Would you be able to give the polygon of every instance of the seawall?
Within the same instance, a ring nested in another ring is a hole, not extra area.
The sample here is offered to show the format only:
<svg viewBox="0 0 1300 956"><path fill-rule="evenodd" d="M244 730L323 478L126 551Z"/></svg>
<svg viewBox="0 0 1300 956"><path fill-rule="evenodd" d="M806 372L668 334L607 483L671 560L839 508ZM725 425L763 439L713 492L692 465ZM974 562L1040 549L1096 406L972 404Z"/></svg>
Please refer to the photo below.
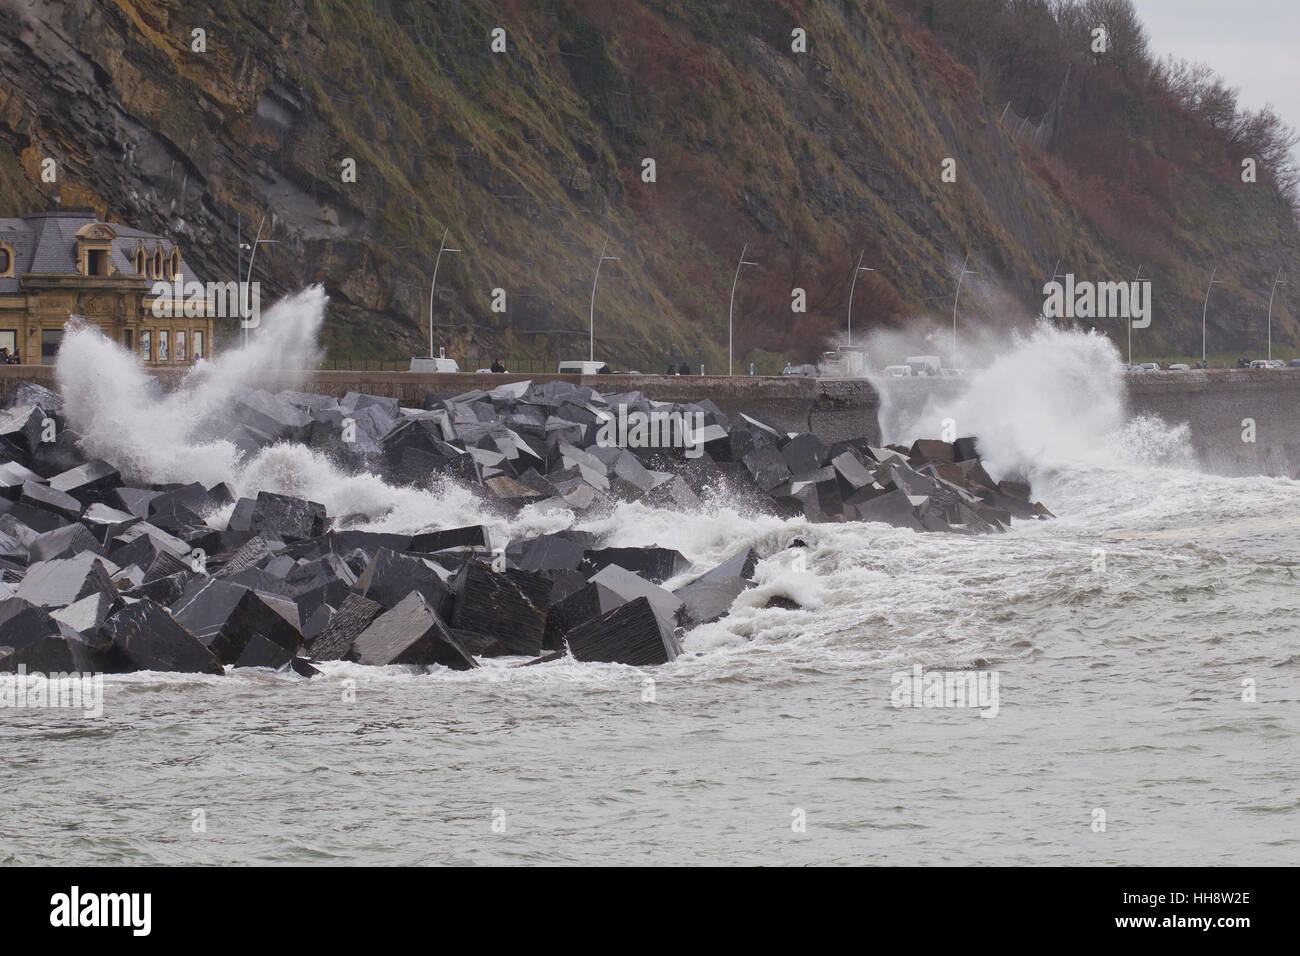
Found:
<svg viewBox="0 0 1300 956"><path fill-rule="evenodd" d="M1133 373L1129 377L1127 392L1129 412L1155 414L1171 423L1188 423L1193 449L1204 470L1223 475L1268 475L1300 479L1300 369L1257 370L1236 369L1180 372Z"/></svg>
<svg viewBox="0 0 1300 956"><path fill-rule="evenodd" d="M1124 376L1127 416L1155 415L1171 424L1187 424L1194 458L1206 472L1230 476L1263 475L1300 478L1300 369L1259 370L1241 369L1215 369L1202 371L1129 373ZM959 397L969 383L959 378L892 379L886 383L879 416L886 441L900 424L918 421L931 397Z"/></svg>
<svg viewBox="0 0 1300 956"><path fill-rule="evenodd" d="M868 381L795 377L616 375L597 376L449 374L360 371L311 371L279 374L261 384L271 390L290 388L342 397L352 390L393 397L406 406L419 407L428 394L452 395L509 382L565 380L598 388L603 392L640 391L664 402L708 398L730 417L746 410L788 430L812 430L828 441L864 435L877 442L888 438L896 422L915 419L935 394L958 396L969 384L961 379L930 378L888 380L882 397ZM1300 478L1300 369L1132 373L1125 377L1128 414L1155 414L1172 424L1187 423L1194 455L1205 470L1224 475L1267 475ZM28 380L55 387L52 366L0 366L0 392L19 381ZM175 388L184 376L182 369L155 371L164 388ZM1252 421L1254 441L1247 441Z"/></svg>

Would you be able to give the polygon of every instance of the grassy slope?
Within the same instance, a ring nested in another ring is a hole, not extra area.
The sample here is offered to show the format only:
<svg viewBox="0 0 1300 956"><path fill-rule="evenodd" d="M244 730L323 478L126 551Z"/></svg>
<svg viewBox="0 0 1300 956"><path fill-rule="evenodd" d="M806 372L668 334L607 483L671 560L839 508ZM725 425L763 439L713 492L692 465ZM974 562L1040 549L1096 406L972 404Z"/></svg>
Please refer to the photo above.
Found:
<svg viewBox="0 0 1300 956"><path fill-rule="evenodd" d="M225 219L257 217L276 196L253 175L256 157L339 219L336 233L291 241L263 255L281 287L324 279L335 306L325 337L334 357L399 357L425 347L429 271L445 226L462 254L444 258L439 272L438 335L453 352L584 353L592 268L605 237L618 261L603 266L596 311L602 351L656 367L668 356L725 365L728 294L742 243L761 266L744 271L736 296L736 361L808 358L841 325L857 252L878 270L859 281L854 300L855 329L931 314L944 325L956 266L968 252L983 278L963 300L963 322L1008 322L1036 311L1041 283L1058 257L1080 275L1124 277L1142 260L1143 238L1083 199L1089 187L1056 159L1015 147L969 73L928 36L877 2L555 0L535 3L312 0L266 7L243 0L217 0L182 17L154 0L115 0L114 9L131 54L115 61L115 93L141 122L183 148L208 179L211 203ZM1199 346L1199 293L1204 261L1224 261L1223 320L1235 331L1248 326L1260 277L1246 263L1294 240L1294 228L1271 196L1189 178L1170 185L1172 202L1151 227L1159 232L1158 318L1142 346L1174 354ZM258 120L258 98L274 83L308 104L288 134ZM0 215L26 208L34 190L15 157L0 148ZM207 23L213 52L201 59L187 54L188 29L194 22ZM235 143L247 166L205 166L218 140ZM1275 340L1296 340L1297 328L1285 303L1275 311ZM490 54L487 34L496 25L508 29L508 54ZM359 161L358 183L340 184L337 164L347 155ZM790 31L798 25L809 32L809 54L790 53ZM958 159L957 184L939 182L944 157ZM807 289L808 314L790 313L794 286ZM508 312L489 311L492 288L507 289ZM1138 115L1127 119L1123 136L1152 136ZM641 160L655 158L659 181L641 182ZM209 273L229 268L221 251L211 251ZM292 232L294 209L278 210Z"/></svg>

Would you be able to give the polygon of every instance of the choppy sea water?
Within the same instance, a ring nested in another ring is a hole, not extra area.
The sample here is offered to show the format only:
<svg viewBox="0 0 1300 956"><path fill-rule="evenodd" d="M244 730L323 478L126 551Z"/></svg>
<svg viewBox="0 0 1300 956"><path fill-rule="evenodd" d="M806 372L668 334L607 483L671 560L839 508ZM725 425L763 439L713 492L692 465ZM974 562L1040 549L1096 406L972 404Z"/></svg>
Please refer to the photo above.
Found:
<svg viewBox="0 0 1300 956"><path fill-rule="evenodd" d="M684 657L657 669L562 662L523 669L507 658L466 673L330 664L314 681L254 670L217 677L141 674L106 678L103 717L53 710L0 710L0 861L13 864L238 863L498 864L502 863L999 864L1292 864L1300 862L1300 627L1300 484L1285 479L1212 477L1123 447L1151 448L1153 424L1119 422L1107 454L1061 463L1030 424L1016 441L989 447L1003 466L1031 470L1035 494L1059 516L996 536L923 535L873 524L816 525L734 513L720 492L703 513L687 516L631 505L578 525L608 534L611 543L676 546L702 570L748 545L767 556L730 617L687 634ZM526 512L512 522L477 514L466 494L385 489L376 479L343 478L289 448L230 473L238 488L309 489L339 514L378 500L370 527L390 529L489 521L495 540L557 529L565 519ZM999 678L999 709L892 707L893 676L918 664L929 671L976 667ZM92 389L75 342L65 348L64 389ZM809 543L801 569L784 545L796 536ZM798 600L801 611L761 607L774 594ZM172 448L166 467L184 467Z"/></svg>

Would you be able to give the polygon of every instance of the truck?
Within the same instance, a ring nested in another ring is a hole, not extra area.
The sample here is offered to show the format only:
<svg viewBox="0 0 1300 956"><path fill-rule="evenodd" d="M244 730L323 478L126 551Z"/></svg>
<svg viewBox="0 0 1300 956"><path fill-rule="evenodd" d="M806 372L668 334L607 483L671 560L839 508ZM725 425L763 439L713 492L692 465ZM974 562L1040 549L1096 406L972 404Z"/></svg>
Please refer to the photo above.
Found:
<svg viewBox="0 0 1300 956"><path fill-rule="evenodd" d="M837 349L823 353L819 369L822 375L829 377L865 378L868 367L868 359L865 351L862 347L842 346Z"/></svg>

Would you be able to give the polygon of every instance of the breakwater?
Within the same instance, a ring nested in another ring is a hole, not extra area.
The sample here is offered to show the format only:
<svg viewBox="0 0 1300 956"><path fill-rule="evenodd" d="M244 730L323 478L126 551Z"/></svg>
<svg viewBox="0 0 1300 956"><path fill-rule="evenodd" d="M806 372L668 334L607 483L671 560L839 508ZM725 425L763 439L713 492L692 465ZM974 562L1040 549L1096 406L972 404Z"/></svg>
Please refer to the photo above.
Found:
<svg viewBox="0 0 1300 956"><path fill-rule="evenodd" d="M535 382L564 381L610 392L639 391L660 401L688 401L707 398L729 417L744 411L759 415L788 431L812 431L830 442L864 435L877 443L901 437L890 430L918 423L934 399L959 399L972 380L957 378L923 378L876 381L795 377L617 375L605 376L427 374L361 371L283 372L263 386L269 389L294 388L341 398L352 391L392 398L417 408L428 394L457 394L477 388L527 380ZM1191 454L1205 471L1228 476L1259 475L1296 478L1300 470L1300 369L1132 373L1123 378L1121 395L1130 416L1157 416L1172 425L1187 424ZM0 366L0 390L22 381L54 386L53 368L45 366ZM184 377L184 370L153 370L165 390L174 389ZM926 432L938 431L938 422L927 423Z"/></svg>

